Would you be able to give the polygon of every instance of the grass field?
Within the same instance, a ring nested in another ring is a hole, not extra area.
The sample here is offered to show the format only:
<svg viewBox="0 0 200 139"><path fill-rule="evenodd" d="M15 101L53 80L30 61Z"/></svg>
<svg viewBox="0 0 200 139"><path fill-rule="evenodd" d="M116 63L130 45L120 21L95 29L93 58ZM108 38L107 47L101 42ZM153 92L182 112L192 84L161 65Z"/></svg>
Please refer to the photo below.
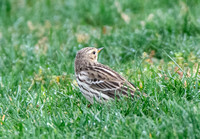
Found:
<svg viewBox="0 0 200 139"><path fill-rule="evenodd" d="M0 138L109 138L200 138L200 34L200 0L194 0L92 0L0 0ZM132 82L149 96L146 98L137 98L110 102L107 104L100 104L96 103L89 108L87 107L89 103L82 95L77 87L74 75L74 59L77 51L85 46L98 47L96 48L104 47L99 58L99 62L108 65Z"/></svg>

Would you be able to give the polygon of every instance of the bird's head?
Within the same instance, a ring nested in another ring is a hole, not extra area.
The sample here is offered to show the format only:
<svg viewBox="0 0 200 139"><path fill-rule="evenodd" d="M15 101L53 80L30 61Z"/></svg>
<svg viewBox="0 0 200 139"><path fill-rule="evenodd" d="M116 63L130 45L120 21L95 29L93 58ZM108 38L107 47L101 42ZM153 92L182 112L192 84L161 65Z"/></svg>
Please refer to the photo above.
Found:
<svg viewBox="0 0 200 139"><path fill-rule="evenodd" d="M97 62L98 54L103 48L99 48L99 49L91 47L87 47L85 48L84 48L78 51L77 56L76 54L76 59L83 60L88 60L93 62Z"/></svg>

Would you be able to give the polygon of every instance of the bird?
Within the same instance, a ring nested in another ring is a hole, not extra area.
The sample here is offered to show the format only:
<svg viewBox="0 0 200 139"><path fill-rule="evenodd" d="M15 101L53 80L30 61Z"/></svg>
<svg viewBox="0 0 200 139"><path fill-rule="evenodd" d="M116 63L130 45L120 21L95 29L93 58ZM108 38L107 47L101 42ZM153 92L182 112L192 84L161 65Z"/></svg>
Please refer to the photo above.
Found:
<svg viewBox="0 0 200 139"><path fill-rule="evenodd" d="M137 91L140 92L139 88L138 88L132 83L128 81L122 76L107 66L102 64L97 61L99 52L104 48L99 48L99 49L92 47L86 47L79 50L76 55L74 64L75 74L76 80L79 88L85 98L92 104L96 101L100 103L106 102L109 100L113 100L116 98L118 99L124 96L127 97L134 97Z"/></svg>

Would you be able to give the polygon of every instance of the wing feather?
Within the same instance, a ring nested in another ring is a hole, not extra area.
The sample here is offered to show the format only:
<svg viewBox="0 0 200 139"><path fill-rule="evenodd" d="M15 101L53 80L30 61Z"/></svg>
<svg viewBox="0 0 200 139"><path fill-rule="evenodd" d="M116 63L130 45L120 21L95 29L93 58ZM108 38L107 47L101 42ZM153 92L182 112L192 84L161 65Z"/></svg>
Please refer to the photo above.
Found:
<svg viewBox="0 0 200 139"><path fill-rule="evenodd" d="M80 72L81 77L78 78L82 79L88 85L93 89L98 91L109 96L110 97L114 98L115 96L119 97L120 95L124 95L128 96L129 94L132 96L134 96L134 92L137 90L135 86L127 81L120 75L114 71L107 67L106 68L101 66L95 66L87 68L91 70L85 70Z"/></svg>

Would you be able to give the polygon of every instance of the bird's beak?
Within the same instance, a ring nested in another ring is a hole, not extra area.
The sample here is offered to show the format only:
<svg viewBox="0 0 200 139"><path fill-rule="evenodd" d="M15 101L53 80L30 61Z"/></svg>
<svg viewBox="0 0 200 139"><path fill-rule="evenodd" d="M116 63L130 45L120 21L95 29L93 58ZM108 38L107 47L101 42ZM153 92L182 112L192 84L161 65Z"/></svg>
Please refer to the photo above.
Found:
<svg viewBox="0 0 200 139"><path fill-rule="evenodd" d="M103 48L104 47L100 48L99 48L97 52L98 54Z"/></svg>

